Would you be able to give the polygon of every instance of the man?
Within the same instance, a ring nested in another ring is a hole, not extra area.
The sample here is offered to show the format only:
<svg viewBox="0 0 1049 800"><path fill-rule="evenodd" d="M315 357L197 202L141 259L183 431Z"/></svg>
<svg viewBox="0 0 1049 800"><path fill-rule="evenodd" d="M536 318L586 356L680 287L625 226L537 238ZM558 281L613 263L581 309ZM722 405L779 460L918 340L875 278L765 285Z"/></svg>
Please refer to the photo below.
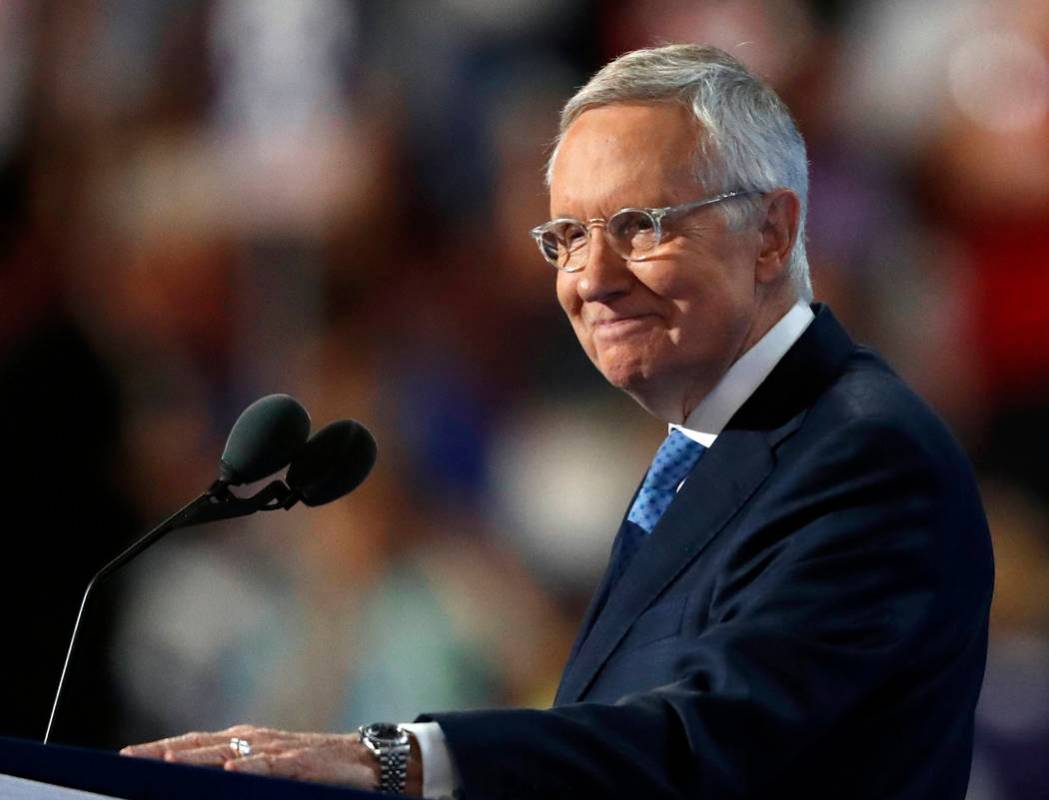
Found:
<svg viewBox="0 0 1049 800"><path fill-rule="evenodd" d="M282 733L244 726L129 748L131 754L214 764L236 770L400 789L399 758L409 747L406 790L430 795L461 789L468 798L513 796L963 798L967 785L975 704L984 666L992 568L986 524L967 460L942 424L875 354L854 345L826 307L811 307L803 234L807 193L806 149L779 97L734 59L715 48L680 45L631 53L606 66L567 104L549 174L552 221L533 230L543 256L557 269L557 295L585 351L606 378L671 427L629 509L613 548L609 569L584 621L552 709L479 711L425 715L401 744L396 729L337 735ZM381 769L369 745L387 756Z"/></svg>

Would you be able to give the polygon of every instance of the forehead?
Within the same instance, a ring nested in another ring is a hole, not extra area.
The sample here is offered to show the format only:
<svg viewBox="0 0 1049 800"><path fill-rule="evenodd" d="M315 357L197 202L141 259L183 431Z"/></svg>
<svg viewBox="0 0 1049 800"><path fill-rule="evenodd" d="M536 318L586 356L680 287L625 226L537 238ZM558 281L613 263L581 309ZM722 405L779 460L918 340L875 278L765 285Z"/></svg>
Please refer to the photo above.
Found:
<svg viewBox="0 0 1049 800"><path fill-rule="evenodd" d="M700 135L699 125L687 109L676 103L653 103L649 104L615 104L586 110L566 130L554 162L551 177L551 207L556 215L582 212L595 217L625 205L658 206L694 199L698 189L694 174L694 166Z"/></svg>

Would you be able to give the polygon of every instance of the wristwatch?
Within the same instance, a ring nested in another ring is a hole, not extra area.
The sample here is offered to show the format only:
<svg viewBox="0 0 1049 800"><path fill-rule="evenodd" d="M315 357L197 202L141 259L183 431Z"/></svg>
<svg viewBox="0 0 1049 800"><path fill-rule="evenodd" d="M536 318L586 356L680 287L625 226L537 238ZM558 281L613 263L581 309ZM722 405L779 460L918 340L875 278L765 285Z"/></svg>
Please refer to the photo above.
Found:
<svg viewBox="0 0 1049 800"><path fill-rule="evenodd" d="M387 793L403 794L406 785L407 765L410 752L410 741L408 732L397 724L380 722L358 727L358 732L362 743L375 755L380 767L379 791Z"/></svg>

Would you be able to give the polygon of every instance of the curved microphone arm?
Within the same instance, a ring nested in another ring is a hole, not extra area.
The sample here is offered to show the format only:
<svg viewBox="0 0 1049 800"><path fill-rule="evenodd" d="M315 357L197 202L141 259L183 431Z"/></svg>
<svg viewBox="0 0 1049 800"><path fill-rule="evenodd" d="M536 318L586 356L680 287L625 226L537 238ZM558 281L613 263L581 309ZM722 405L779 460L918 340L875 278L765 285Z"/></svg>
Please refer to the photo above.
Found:
<svg viewBox="0 0 1049 800"><path fill-rule="evenodd" d="M200 524L249 515L256 512L291 508L299 499L299 495L280 480L273 481L253 496L246 498L238 498L229 491L227 483L219 479L204 493L175 513L128 547L100 569L90 580L83 594L58 684L43 742L48 744L68 669L75 646L83 613L92 590L104 578L122 566L170 532Z"/></svg>

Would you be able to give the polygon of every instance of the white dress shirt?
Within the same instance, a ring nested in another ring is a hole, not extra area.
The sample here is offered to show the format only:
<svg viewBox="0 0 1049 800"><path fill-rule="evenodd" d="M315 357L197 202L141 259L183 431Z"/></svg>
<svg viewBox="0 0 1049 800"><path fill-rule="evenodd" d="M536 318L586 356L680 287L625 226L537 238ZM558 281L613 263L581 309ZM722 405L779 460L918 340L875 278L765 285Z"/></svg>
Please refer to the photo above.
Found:
<svg viewBox="0 0 1049 800"><path fill-rule="evenodd" d="M731 418L760 385L812 322L814 315L808 304L799 301L756 343L729 368L715 387L689 415L683 425L669 424L669 430L677 429L690 438L709 448ZM435 800L450 798L462 784L442 730L437 722L408 723L402 726L416 737L420 751L423 775L423 797Z"/></svg>
<svg viewBox="0 0 1049 800"><path fill-rule="evenodd" d="M715 387L688 416L683 425L669 424L669 430L677 429L690 438L709 448L731 418L760 385L807 328L815 316L808 304L798 302L756 343L729 368Z"/></svg>

